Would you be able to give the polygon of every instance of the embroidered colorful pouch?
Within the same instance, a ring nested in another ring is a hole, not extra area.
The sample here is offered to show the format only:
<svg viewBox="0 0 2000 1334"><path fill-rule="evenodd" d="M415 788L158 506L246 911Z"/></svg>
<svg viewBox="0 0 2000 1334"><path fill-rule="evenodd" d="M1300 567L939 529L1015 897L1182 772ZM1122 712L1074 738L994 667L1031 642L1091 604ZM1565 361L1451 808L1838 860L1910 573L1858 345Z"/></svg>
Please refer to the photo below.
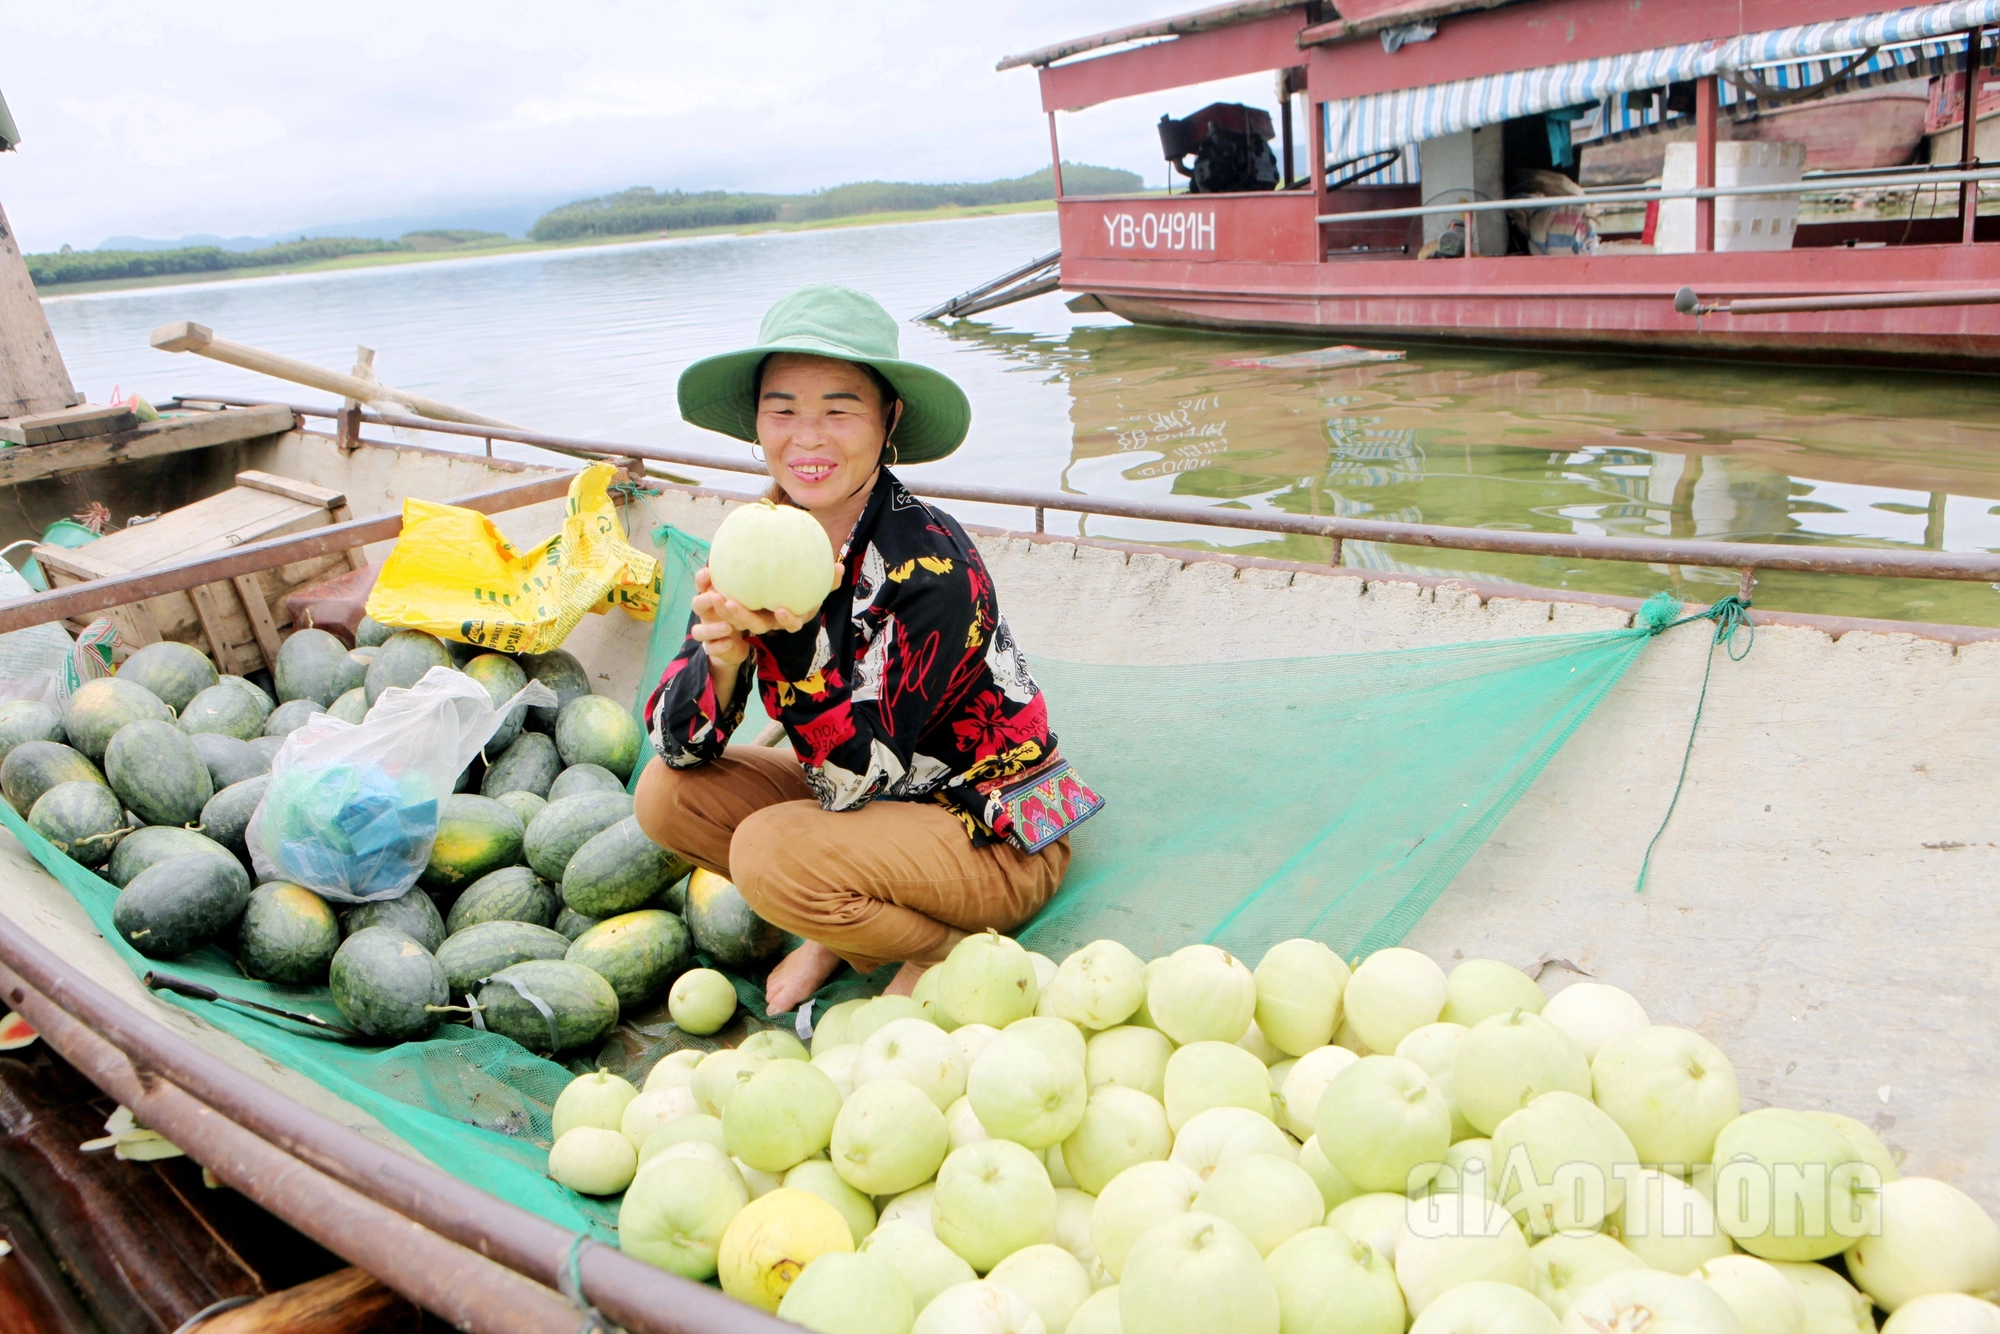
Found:
<svg viewBox="0 0 2000 1334"><path fill-rule="evenodd" d="M1023 852L1033 855L1064 836L1104 806L1104 798L1081 781L1067 761L1059 758L1021 777L998 782L985 790L1006 809L1010 822L1007 838Z"/></svg>

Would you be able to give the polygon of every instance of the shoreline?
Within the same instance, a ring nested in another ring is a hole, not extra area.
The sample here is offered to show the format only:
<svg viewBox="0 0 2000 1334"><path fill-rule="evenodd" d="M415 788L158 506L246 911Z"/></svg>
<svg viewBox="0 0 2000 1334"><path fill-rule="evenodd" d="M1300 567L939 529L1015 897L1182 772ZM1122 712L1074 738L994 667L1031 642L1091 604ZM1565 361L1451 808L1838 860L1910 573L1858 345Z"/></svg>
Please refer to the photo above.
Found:
<svg viewBox="0 0 2000 1334"><path fill-rule="evenodd" d="M542 242L524 239L452 250L368 253L295 265L259 266L205 272L58 284L34 290L42 302L109 292L177 287L510 255L600 248L722 236L747 236L1053 212L1055 200L1042 200L1020 203L863 214L837 218L743 226L725 226Z"/></svg>

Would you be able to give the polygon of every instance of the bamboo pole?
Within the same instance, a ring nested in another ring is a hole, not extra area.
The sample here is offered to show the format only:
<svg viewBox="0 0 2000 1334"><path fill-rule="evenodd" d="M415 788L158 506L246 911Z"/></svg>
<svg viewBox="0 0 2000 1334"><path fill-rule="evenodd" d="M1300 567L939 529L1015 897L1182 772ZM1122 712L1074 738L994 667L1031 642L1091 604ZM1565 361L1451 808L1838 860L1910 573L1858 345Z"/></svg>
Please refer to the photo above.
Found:
<svg viewBox="0 0 2000 1334"><path fill-rule="evenodd" d="M366 403L388 401L405 408L417 416L443 421L517 429L513 424L385 385L376 380L326 369L299 360L218 337L206 326L190 321L177 321L158 327L151 336L152 347L167 352L187 352Z"/></svg>

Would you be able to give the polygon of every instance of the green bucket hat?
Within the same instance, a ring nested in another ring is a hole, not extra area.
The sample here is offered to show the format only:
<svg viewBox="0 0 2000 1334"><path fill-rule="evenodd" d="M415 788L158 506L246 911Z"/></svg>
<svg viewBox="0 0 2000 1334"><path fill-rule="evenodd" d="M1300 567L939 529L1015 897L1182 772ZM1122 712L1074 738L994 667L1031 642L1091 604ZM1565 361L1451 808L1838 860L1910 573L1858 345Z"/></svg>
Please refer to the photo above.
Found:
<svg viewBox="0 0 2000 1334"><path fill-rule="evenodd" d="M948 456L964 441L972 409L964 392L952 379L926 366L898 359L898 324L874 298L852 289L833 285L809 285L776 302L763 319L756 347L710 356L687 367L678 378L677 396L682 417L692 424L750 442L756 441L755 374L764 357L777 353L802 353L870 365L888 381L903 402L902 415L891 437L899 463L919 463Z"/></svg>

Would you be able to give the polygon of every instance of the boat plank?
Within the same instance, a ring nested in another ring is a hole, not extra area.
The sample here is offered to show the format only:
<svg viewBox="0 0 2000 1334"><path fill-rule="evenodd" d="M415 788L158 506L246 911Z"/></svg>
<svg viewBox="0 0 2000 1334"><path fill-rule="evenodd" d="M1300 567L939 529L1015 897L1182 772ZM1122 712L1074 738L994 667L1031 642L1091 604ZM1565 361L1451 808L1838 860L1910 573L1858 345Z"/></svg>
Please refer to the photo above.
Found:
<svg viewBox="0 0 2000 1334"><path fill-rule="evenodd" d="M126 462L266 437L290 430L295 420L289 410L276 405L164 418L108 435L47 445L0 449L0 485L10 485Z"/></svg>
<svg viewBox="0 0 2000 1334"><path fill-rule="evenodd" d="M202 1327L203 1334L415 1334L422 1326L421 1310L360 1269L350 1267L211 1317Z"/></svg>
<svg viewBox="0 0 2000 1334"><path fill-rule="evenodd" d="M0 210L0 416L9 417L54 411L73 406L79 401L30 278L16 238L4 215Z"/></svg>

